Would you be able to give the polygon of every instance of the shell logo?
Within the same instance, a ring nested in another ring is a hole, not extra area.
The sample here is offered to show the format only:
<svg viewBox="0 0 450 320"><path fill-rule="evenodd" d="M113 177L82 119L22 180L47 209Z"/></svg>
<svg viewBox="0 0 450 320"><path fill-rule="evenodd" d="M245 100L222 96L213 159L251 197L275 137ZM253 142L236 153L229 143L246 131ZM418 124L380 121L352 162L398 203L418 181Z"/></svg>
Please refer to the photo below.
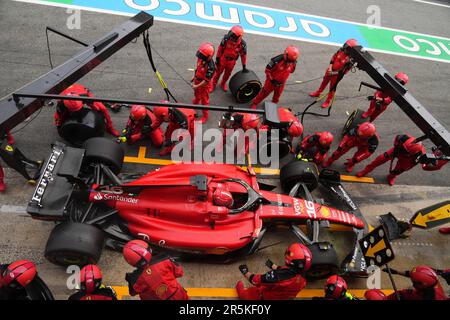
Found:
<svg viewBox="0 0 450 320"><path fill-rule="evenodd" d="M159 286L155 291L156 295L161 298L165 297L166 293L168 289L167 285L163 284Z"/></svg>
<svg viewBox="0 0 450 320"><path fill-rule="evenodd" d="M331 214L329 209L325 207L322 207L320 211L323 217L329 217L330 215Z"/></svg>

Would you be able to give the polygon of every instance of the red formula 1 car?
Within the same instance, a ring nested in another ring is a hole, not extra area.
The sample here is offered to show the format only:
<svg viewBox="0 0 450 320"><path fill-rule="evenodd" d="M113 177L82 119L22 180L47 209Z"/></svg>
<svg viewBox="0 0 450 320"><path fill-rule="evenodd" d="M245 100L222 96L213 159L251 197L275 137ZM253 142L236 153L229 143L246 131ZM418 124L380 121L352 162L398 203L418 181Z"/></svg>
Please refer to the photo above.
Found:
<svg viewBox="0 0 450 320"><path fill-rule="evenodd" d="M314 255L311 276L324 277L339 269L360 274L365 272L364 260L356 240L363 236L367 228L362 216L336 178L336 172L326 170L319 174L314 164L302 161L292 162L281 169L281 185L288 195L263 190L267 186L259 183L252 169L244 170L236 166L223 164L180 164L167 166L141 176L119 175L124 153L118 144L104 138L94 138L87 141L83 149L70 147L59 143L53 145L52 150L27 210L36 219L60 221L51 233L44 253L51 262L62 265L95 263L100 257L105 241L108 247L118 250L129 240L139 238L146 240L157 249L176 251L184 256L205 256L223 261L256 252L268 226L278 223L288 224L301 241L309 246ZM336 253L330 243L318 241L319 228L330 223L341 224L353 228L355 236L354 248L342 264L338 263ZM346 212L314 202L310 192L319 182L344 201L351 208ZM226 186L233 196L233 207L216 206L212 200L212 194L219 184ZM298 224L307 224L309 237L299 228Z"/></svg>

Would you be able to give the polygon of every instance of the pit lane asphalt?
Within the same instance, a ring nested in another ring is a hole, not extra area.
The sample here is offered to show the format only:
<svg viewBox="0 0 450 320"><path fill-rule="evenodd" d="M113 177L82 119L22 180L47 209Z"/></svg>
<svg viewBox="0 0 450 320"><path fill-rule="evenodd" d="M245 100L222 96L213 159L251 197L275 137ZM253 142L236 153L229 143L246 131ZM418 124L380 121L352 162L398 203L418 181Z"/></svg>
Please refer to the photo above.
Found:
<svg viewBox="0 0 450 320"><path fill-rule="evenodd" d="M67 15L64 9L0 0L0 44L0 96L4 96L43 74L49 70L45 40L45 25L53 26L85 41L94 41L124 21L125 17L83 12L81 30L65 30ZM356 197L365 215L375 224L375 216L390 211L406 218L418 209L448 198L450 171L445 167L440 172L428 173L416 168L398 179L398 186L348 184L349 192ZM82 80L98 96L158 100L165 97L150 69L140 38L138 43L128 45ZM39 271L60 299L69 293L65 287L66 275L62 269L48 263L43 257L43 249L53 223L34 221L10 207L2 207L0 229L1 261L32 257L38 264ZM438 119L449 129L450 124L448 80L450 75L450 64L382 54L373 54L389 71L407 71L411 80L408 86L411 92ZM187 80L191 78L195 61L194 54L200 41L211 41L218 45L224 31L156 21L150 32L153 47ZM448 37L450 9L403 0L399 1L378 1L382 10L382 26ZM427 263L447 268L450 262L448 254L449 238L438 234L436 230L415 232L407 244L393 246L398 256L391 267L402 269L421 263ZM366 97L371 94L371 90L356 91L360 81L372 81L364 73L348 74L340 85L332 116L326 119L306 116L305 131L311 132L328 128L337 136L347 117L346 111L351 111L357 107L368 108ZM367 17L366 11L369 1L354 2L350 8L346 1L281 1L245 1L249 3L355 21L364 23ZM24 129L15 135L18 147L32 158L45 158L49 151L49 144L59 139L53 126L53 110L46 108ZM239 277L236 264L221 266L189 263L185 265L186 274L182 281L186 287L232 287ZM335 47L297 42L303 54L296 72L289 81L314 79L322 75ZM382 140L376 155L390 147L396 134L407 132L416 135L422 134L394 103L376 122ZM249 67L263 79L264 68L269 58L277 54L292 41L247 34L246 38L249 48ZM269 257L280 262L284 246L295 239L282 230L265 239L264 245L283 239L283 244L269 248L249 259L250 270L263 271L265 258ZM0 204L24 206L33 190L21 178L7 170L8 193L0 196ZM123 274L128 268L118 253L105 250L99 265L104 269L106 283L124 285ZM319 80L308 84L289 86L282 97L282 103L300 112L311 100L306 94L319 86ZM179 100L190 102L193 92L155 53L155 58L158 68ZM63 62L81 49L77 45L51 35L52 51L55 64ZM212 104L227 105L234 103L232 98L218 89L211 97ZM111 114L118 130L126 121L127 113ZM127 172L148 170L150 166L128 165L124 168ZM375 170L373 176L382 181L388 168L384 166ZM353 288L364 288L362 280L352 280L349 286ZM214 126L221 115L212 113L209 125ZM322 282L314 282L311 288L322 288ZM399 278L399 286L407 286L409 282ZM137 146L126 152L131 155L137 154ZM343 246L336 237L334 241L339 251ZM387 277L383 277L383 288L389 288ZM147 157L157 157L155 150L151 149ZM335 168L342 169L343 160L337 162ZM370 201L375 193L378 200ZM419 244L432 244L433 248L423 245ZM152 88L152 93L148 95L148 88Z"/></svg>

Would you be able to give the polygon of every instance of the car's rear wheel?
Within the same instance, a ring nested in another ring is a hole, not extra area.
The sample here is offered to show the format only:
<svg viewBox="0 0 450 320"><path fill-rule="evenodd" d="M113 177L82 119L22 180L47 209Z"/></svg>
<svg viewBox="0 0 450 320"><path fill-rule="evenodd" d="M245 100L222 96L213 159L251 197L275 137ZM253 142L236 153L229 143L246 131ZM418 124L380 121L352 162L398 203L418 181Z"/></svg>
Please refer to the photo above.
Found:
<svg viewBox="0 0 450 320"><path fill-rule="evenodd" d="M26 286L26 291L29 298L30 299L34 301L35 300L54 300L53 294L43 280L37 275L36 275L34 279Z"/></svg>
<svg viewBox="0 0 450 320"><path fill-rule="evenodd" d="M59 135L65 140L75 146L80 147L87 140L94 137L100 137L104 135L105 131L104 116L100 113L90 109L84 108L77 112L70 115L64 122L58 130Z"/></svg>
<svg viewBox="0 0 450 320"><path fill-rule="evenodd" d="M309 191L313 191L318 185L319 173L316 165L312 162L303 161L299 160L295 160L290 162L281 168L280 173L280 179L282 188L285 193L289 193L292 188L299 182L304 183L307 187Z"/></svg>
<svg viewBox="0 0 450 320"><path fill-rule="evenodd" d="M45 250L45 257L51 262L55 264L64 266L73 265L83 266L87 264L96 264L100 258L103 249L105 237L103 231L94 226L81 223L71 222L63 222L55 227L50 234Z"/></svg>
<svg viewBox="0 0 450 320"><path fill-rule="evenodd" d="M306 275L308 279L323 279L337 273L339 268L339 264L337 254L335 250L331 244L326 242L316 243L308 246L311 252L312 256L312 262L311 267L308 271Z"/></svg>
<svg viewBox="0 0 450 320"><path fill-rule="evenodd" d="M96 164L100 163L105 165L109 167L115 174L119 173L122 167L123 163L124 155L124 151L122 147L116 142L106 138L99 137L95 138L88 139L84 144L85 153L84 160L84 165Z"/></svg>

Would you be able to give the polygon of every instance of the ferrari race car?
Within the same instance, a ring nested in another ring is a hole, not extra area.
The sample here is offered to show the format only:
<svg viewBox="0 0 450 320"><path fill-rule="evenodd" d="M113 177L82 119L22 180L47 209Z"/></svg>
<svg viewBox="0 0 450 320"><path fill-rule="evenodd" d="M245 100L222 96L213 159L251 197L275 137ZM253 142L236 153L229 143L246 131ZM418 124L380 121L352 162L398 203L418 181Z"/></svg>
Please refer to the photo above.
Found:
<svg viewBox="0 0 450 320"><path fill-rule="evenodd" d="M51 232L45 250L46 258L56 264L62 265L96 263L105 245L118 251L130 240L138 238L146 240L157 250L175 251L182 256L195 256L225 262L256 252L268 228L277 223L287 224L299 239L312 250L313 261L309 276L319 278L325 277L338 270L363 275L367 269L357 241L367 232L367 226L363 217L340 183L338 172L324 169L320 174L313 163L302 161L289 162L280 172L281 185L286 194L280 194L267 190L269 186L259 182L252 168L245 170L237 166L224 164L189 163L169 165L140 176L119 174L122 167L124 152L119 144L105 138L98 137L87 140L82 149L55 143L43 169L38 184L26 210L35 219L55 221L59 222ZM340 265L336 253L331 243L318 241L320 227L327 227L330 223L348 226L354 231L353 248L344 261ZM325 187L348 207L346 211L333 208L315 202L310 192L320 184ZM230 208L215 205L212 200L212 194L219 185L225 185L232 194L234 205ZM298 225L306 225L307 235Z"/></svg>

